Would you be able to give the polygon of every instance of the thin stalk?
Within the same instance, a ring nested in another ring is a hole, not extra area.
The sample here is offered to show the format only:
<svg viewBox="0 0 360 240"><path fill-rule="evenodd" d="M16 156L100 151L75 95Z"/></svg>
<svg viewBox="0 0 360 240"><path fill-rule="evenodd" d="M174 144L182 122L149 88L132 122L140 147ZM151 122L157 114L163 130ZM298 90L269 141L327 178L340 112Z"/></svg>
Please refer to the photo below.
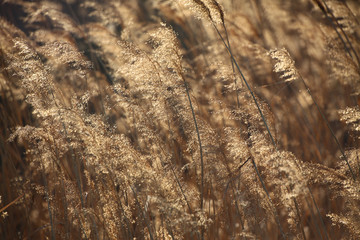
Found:
<svg viewBox="0 0 360 240"><path fill-rule="evenodd" d="M239 94L237 83L236 75L235 71L234 62L232 58L230 57L232 68L233 73L234 77L235 90L236 92L237 105L238 109L240 107ZM228 35L226 26L224 22L222 23L224 24L222 24L225 31L226 40L229 47L230 50L231 48L230 43Z"/></svg>
<svg viewBox="0 0 360 240"><path fill-rule="evenodd" d="M93 217L91 217L93 227L96 237L97 240L100 240L99 233L96 223Z"/></svg>
<svg viewBox="0 0 360 240"><path fill-rule="evenodd" d="M127 230L130 236L130 239L133 239L134 237L132 232L131 229L130 225L131 225L129 220L125 213L125 211L122 205L121 200L119 196L119 194L115 194L117 201L116 201L119 207L120 213L120 214L124 219L126 224ZM117 189L116 188L114 180L115 178L113 173L109 168L108 170L110 174L111 172L112 178L111 176L110 180L112 184L113 189ZM126 229L123 231L126 232Z"/></svg>
<svg viewBox="0 0 360 240"><path fill-rule="evenodd" d="M271 133L266 119L255 96L255 95L247 81L240 68L237 62L234 57L230 48L226 43L223 37L214 23L213 24L213 25L222 41L228 51L229 54L239 73L240 74L242 79L250 93L259 112L264 123L271 140L272 144L274 145L275 149L277 149L277 145Z"/></svg>
<svg viewBox="0 0 360 240"><path fill-rule="evenodd" d="M204 189L204 169L203 156L202 145L200 135L194 110L189 92L189 89L184 77L182 76L188 99L189 103L191 109L195 127L199 144L200 151L201 169L201 179L200 202L201 200L200 206L201 211L203 208ZM204 231L202 227L201 232L201 239L204 239Z"/></svg>
<svg viewBox="0 0 360 240"><path fill-rule="evenodd" d="M310 203L309 203L308 199L305 198L307 204L310 210L310 211L312 218L313 219L314 219L315 228L318 235L319 235L320 239L324 239L323 238L321 234L320 229L316 220L315 215L312 208L311 207Z"/></svg>
<svg viewBox="0 0 360 240"><path fill-rule="evenodd" d="M173 174L175 178L175 182L176 181L183 196L189 210L190 214L192 214L192 210L188 200L183 189L181 184L172 166L170 166L171 171Z"/></svg>
<svg viewBox="0 0 360 240"><path fill-rule="evenodd" d="M4 211L9 207L15 203L26 194L24 193L22 194L14 200L5 206L0 209L0 213Z"/></svg>
<svg viewBox="0 0 360 240"><path fill-rule="evenodd" d="M45 186L45 196L47 203L48 210L50 223L51 231L51 239L54 240L55 240L55 233L53 219L53 215L51 209L49 194L47 180L46 182L45 170L43 165L41 162L42 170L42 174Z"/></svg>
<svg viewBox="0 0 360 240"><path fill-rule="evenodd" d="M143 211L137 196L136 192L132 186L130 186L131 189L134 195L136 203L138 206L140 212L141 212L148 229L150 238L152 240L154 240L151 229L150 224L147 217L145 215L144 211Z"/></svg>
<svg viewBox="0 0 360 240"><path fill-rule="evenodd" d="M306 236L304 231L304 227L301 221L301 219L300 210L297 202L295 198L293 199L295 206L297 215L298 215L299 222L298 227L299 227L301 232L303 236L303 239L306 240Z"/></svg>
<svg viewBox="0 0 360 240"><path fill-rule="evenodd" d="M82 209L83 208L85 207L84 204L83 195L82 191L80 173L80 169L78 166L77 161L76 154L70 143L71 143L70 139L68 138L68 134L67 129L65 123L65 121L63 121L63 117L61 113L59 112L58 114L61 120L61 124L62 124L66 139L66 140L69 145L70 152L75 166L75 172L76 180L79 190L80 197ZM55 105L59 110L60 108L60 107L57 102L55 97L54 92L49 90L50 93L53 99L52 99Z"/></svg>
<svg viewBox="0 0 360 240"><path fill-rule="evenodd" d="M225 202L227 192L230 186L233 193L235 204L236 212L238 217L241 224L242 229L244 229L244 223L242 220L239 207L238 201L238 197L235 190L234 181L240 178L241 173L241 169L250 159L250 157L248 157L246 161L239 167L239 174L238 174L233 177L231 173L231 171L228 166L227 166L229 174L231 175L230 179L226 185L224 193L223 201ZM222 152L223 157L226 159L227 159L225 153ZM240 186L237 187L240 188ZM239 181L240 183L240 180ZM246 237L245 238L246 240Z"/></svg>
<svg viewBox="0 0 360 240"><path fill-rule="evenodd" d="M275 205L272 202L270 195L260 174L258 170L257 166L253 158L251 158L252 163L260 181L263 188L272 206ZM287 239L285 234L281 226L279 217L276 211L276 209L274 209L275 221L276 219L277 224L282 235L283 239Z"/></svg>
<svg viewBox="0 0 360 240"><path fill-rule="evenodd" d="M253 91L252 90L241 70L239 66L232 53L230 46L227 45L222 35L219 31L214 22L212 22L213 25L222 41L229 53L233 63L234 63L242 79L250 93L256 105L259 112L264 123L271 140L272 143L275 149L276 150L277 150L277 146L268 126L267 121L262 111ZM272 202L271 198L263 180L258 170L257 165L254 160L255 159L251 158L254 168L264 190L272 206L274 206ZM279 217L276 211L276 209L274 209L275 220L284 239L286 239L286 236L281 226Z"/></svg>
<svg viewBox="0 0 360 240"><path fill-rule="evenodd" d="M221 34L214 23L213 24L223 43L227 49L243 80L252 96L262 118L275 149L277 148L274 140L268 126L266 119L261 110L253 92L250 87L240 69L234 57L230 48L230 46L226 45L226 44ZM355 182L355 176L348 161L344 152L341 147L339 142L336 137L330 125L325 116L322 112L320 108L314 98L309 88L306 84L303 78L300 76L301 79L317 108L321 115L325 121L342 154L350 170L352 176ZM310 188L308 187L311 197L316 207L317 212L322 224L322 226L324 229L326 238L328 239L328 235L322 218L316 204L315 200L312 195ZM257 169L256 164L252 158L252 160L253 164L259 178L263 187L271 202L271 200L267 190L261 177ZM280 223L277 217L276 220L278 223L280 230L282 231Z"/></svg>
<svg viewBox="0 0 360 240"><path fill-rule="evenodd" d="M189 98L190 107L191 107L198 136L200 148L201 164L203 167L202 146L200 136L198 129L196 120L189 93L186 82L184 76L180 74L184 82L186 90L187 90L187 95ZM170 164L170 169L180 190L180 191L183 196L189 210L190 214L192 214L192 210L189 202L186 196L182 186L178 177L171 163ZM157 74L159 78L159 83L163 84L162 78L158 72L159 72L158 67L158 63L153 61L145 52L144 54L149 61L153 65L154 69ZM139 105L140 108L143 113L144 111L144 115L150 124L154 122L149 118L147 114L145 114L145 110ZM160 144L158 144L158 146L164 154L166 156L166 152ZM156 134L153 135L158 139L157 143L161 142L160 141L160 140ZM161 158L160 160L163 166L164 162ZM202 188L200 189L203 189L203 180L202 183ZM202 172L202 180L203 178L203 170ZM115 92L116 94L120 94L116 91ZM181 70L178 71L181 72ZM201 196L203 196L202 193Z"/></svg>
<svg viewBox="0 0 360 240"><path fill-rule="evenodd" d="M327 119L322 111L319 106L312 93L310 89L300 74L299 72L299 76L307 91L315 105L318 111L325 122L327 126L330 131L332 136L336 143L349 169L352 177L355 182L356 179L355 174L354 174L352 169L346 156L338 140Z"/></svg>
<svg viewBox="0 0 360 240"><path fill-rule="evenodd" d="M344 45L345 49L353 60L353 57L350 52L345 42L342 38L340 34L337 30L336 27L337 27L340 29L343 34L345 38L347 43L348 43L350 48L354 55L358 64L358 68L360 65L360 61L359 57L357 53L353 47L347 35L332 12L324 0L322 0L322 1L326 8L326 11L323 11L326 17L329 18L327 14L327 11L331 16L330 21L333 27ZM336 24L336 26L334 24L331 20L333 20Z"/></svg>
<svg viewBox="0 0 360 240"><path fill-rule="evenodd" d="M315 205L317 215L320 220L322 224L323 229L325 233L326 238L329 239L328 236L328 235L323 219L319 210L317 206L315 198L314 198L311 190L309 185L307 185L307 188L309 192L310 196L312 200ZM309 203L307 199L306 198L307 205L308 203L309 208L311 211L312 218L314 219L316 225L317 231L321 231L317 228L319 228L315 220L315 217L312 208L311 208ZM295 163L298 169L301 169L301 166L295 160ZM296 201L296 199L294 199L294 201L298 212L298 205ZM302 173L304 173L301 170L299 171ZM298 214L299 216L299 213Z"/></svg>
<svg viewBox="0 0 360 240"><path fill-rule="evenodd" d="M65 188L63 179L60 180L61 185L62 199L64 208L63 212L64 210L65 227L65 239L70 239L70 227L68 211L68 206L66 196Z"/></svg>
<svg viewBox="0 0 360 240"><path fill-rule="evenodd" d="M195 113L194 110L189 92L189 88L184 78L184 84L186 91L189 103L191 109L195 127L199 144L200 151L201 169L201 201L200 208L203 209L203 197L204 179L204 172L203 155L202 146L199 129L198 126Z"/></svg>
<svg viewBox="0 0 360 240"><path fill-rule="evenodd" d="M75 165L75 170L76 180L79 190L81 205L81 206L83 210L85 206L84 203L82 190L81 183L80 168L78 168L77 160L76 158L76 154L70 143L70 139L68 138L68 134L67 129L65 123L65 121L63 121L63 117L61 113L59 112L58 111L59 118L60 116L62 126L64 130L66 140L69 145L71 156ZM60 109L60 107L56 100L56 98L54 94L54 90L50 89L48 91L52 98L52 100L57 108L58 109ZM82 229L85 239L88 239L81 222L80 216L76 215L79 217L80 227ZM45 184L46 182L46 177L44 176ZM57 165L59 164L57 163L56 163Z"/></svg>
<svg viewBox="0 0 360 240"><path fill-rule="evenodd" d="M190 96L189 91L185 78L182 74L180 74L183 80L186 91L189 101L190 108L191 108L195 126L199 143L200 152L201 164L201 182L201 210L203 207L203 181L204 177L203 164L203 156L201 140L199 130L197 124L196 117L193 109L192 102ZM192 213L192 210L186 196L181 184L176 174L174 169L170 163L170 168L178 185L180 190L189 209L189 212ZM146 53L144 53L146 57L151 63L154 67L159 78L160 83L163 84L162 78L160 74L159 73L158 67L158 63L153 61ZM166 152L160 144L158 146L164 154L164 156ZM145 115L149 122L154 122L150 119L149 119L147 114L143 114ZM161 142L156 133L154 136L160 141L156 142ZM179 66L178 72L180 73L182 72L181 70L181 66ZM140 107L142 111L146 112L145 111ZM164 162L160 159L162 163ZM179 58L180 60L180 56L178 56Z"/></svg>
<svg viewBox="0 0 360 240"><path fill-rule="evenodd" d="M311 198L314 204L320 220L322 226L324 230L326 239L329 240L329 238L324 222L320 214L320 212L315 200L313 195L311 191L309 191Z"/></svg>

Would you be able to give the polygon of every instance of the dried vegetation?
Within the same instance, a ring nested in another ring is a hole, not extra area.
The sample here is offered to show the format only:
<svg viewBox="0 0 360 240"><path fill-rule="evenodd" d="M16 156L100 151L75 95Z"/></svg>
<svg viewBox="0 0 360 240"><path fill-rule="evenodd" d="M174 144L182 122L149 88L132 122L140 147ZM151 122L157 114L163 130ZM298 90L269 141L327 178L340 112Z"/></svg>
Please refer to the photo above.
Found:
<svg viewBox="0 0 360 240"><path fill-rule="evenodd" d="M77 0L45 1L8 0L0 2L0 155L0 239L356 239L360 234L360 163L359 156L360 108L360 2L355 0L300 0L296 1L270 0L130 0Z"/></svg>

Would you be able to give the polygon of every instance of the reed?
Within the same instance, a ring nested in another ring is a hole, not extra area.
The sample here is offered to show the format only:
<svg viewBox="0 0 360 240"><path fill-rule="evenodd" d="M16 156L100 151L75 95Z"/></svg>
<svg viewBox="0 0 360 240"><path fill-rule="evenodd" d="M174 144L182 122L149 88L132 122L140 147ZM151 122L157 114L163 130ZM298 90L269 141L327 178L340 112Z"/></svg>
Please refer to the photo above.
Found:
<svg viewBox="0 0 360 240"><path fill-rule="evenodd" d="M359 52L360 48L360 1L350 0L282 1L265 0L247 1L216 0L138 1L86 0L37 1L9 0L0 4L0 162L0 239L356 239L360 234L359 154L360 90Z"/></svg>

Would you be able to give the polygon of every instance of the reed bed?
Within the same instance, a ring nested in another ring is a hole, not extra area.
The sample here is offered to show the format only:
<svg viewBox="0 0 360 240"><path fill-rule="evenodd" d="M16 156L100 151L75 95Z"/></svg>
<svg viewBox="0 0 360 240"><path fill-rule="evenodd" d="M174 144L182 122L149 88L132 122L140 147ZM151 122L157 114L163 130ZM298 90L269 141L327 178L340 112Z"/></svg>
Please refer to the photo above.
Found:
<svg viewBox="0 0 360 240"><path fill-rule="evenodd" d="M357 239L360 235L360 108L360 2L355 0L300 0L294 1L272 0L101 0L34 0L7 0L0 3L0 174L0 239L292 239Z"/></svg>

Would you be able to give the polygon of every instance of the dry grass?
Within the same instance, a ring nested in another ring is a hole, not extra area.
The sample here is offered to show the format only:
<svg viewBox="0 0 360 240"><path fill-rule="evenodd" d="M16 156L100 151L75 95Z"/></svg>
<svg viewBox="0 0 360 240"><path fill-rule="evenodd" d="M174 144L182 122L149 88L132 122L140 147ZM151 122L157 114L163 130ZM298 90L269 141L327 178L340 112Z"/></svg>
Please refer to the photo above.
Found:
<svg viewBox="0 0 360 240"><path fill-rule="evenodd" d="M75 0L45 1L6 0L0 3L0 126L1 130L0 213L0 239L357 239L360 234L360 163L359 158L360 124L360 2L355 0L300 0L296 1L266 0L185 0L171 1L161 0L79 1Z"/></svg>

